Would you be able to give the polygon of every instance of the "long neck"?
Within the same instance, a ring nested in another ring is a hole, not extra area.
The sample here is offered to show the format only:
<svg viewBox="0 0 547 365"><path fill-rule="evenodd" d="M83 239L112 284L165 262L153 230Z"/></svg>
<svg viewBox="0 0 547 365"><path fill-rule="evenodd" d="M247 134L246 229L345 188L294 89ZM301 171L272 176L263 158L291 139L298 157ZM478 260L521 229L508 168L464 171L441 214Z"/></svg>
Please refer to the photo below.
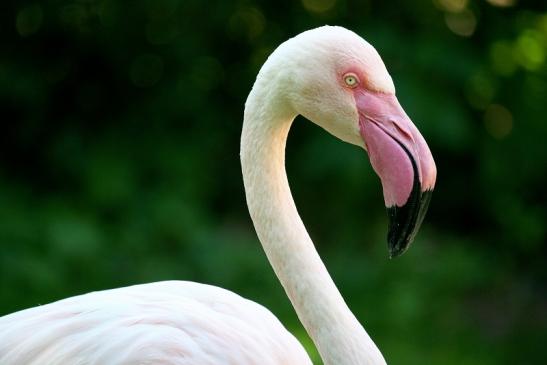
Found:
<svg viewBox="0 0 547 365"><path fill-rule="evenodd" d="M325 364L350 365L360 364L375 365L386 364L379 350L347 306L320 258L299 216L290 192L284 165L286 140L291 125L296 113L290 111L278 97L266 88L257 83L247 101L241 143L241 162L248 206L256 231L271 264L307 332L313 340Z"/></svg>

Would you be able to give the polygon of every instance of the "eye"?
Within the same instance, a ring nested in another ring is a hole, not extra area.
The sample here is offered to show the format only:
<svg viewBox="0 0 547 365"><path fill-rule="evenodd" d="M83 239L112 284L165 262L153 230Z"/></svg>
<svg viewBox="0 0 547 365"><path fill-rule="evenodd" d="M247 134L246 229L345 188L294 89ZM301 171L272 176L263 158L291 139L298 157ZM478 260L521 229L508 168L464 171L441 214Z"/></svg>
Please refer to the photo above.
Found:
<svg viewBox="0 0 547 365"><path fill-rule="evenodd" d="M344 81L347 86L351 88L352 88L356 87L359 83L359 79L358 78L355 74L351 73L349 73L344 75Z"/></svg>

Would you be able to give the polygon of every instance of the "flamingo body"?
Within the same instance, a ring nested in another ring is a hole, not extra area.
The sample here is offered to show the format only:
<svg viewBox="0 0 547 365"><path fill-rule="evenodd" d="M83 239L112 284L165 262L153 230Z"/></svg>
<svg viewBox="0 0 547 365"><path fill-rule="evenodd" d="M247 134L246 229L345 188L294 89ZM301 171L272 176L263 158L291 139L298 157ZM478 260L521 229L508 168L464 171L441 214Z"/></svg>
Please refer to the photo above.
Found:
<svg viewBox="0 0 547 365"><path fill-rule="evenodd" d="M177 365L256 364L272 365L281 364L311 364L306 352L298 342L269 310L230 291L218 287L185 281L167 281L89 293L21 311L0 318L0 365L92 365L113 364L118 365L151 364Z"/></svg>

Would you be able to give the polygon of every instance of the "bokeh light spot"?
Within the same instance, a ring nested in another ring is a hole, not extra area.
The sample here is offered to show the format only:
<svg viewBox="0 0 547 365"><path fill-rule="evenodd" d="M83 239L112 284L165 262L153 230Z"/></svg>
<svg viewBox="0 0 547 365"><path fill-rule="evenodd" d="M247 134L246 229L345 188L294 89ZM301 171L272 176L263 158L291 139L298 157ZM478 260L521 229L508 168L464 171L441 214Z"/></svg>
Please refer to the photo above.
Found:
<svg viewBox="0 0 547 365"><path fill-rule="evenodd" d="M133 84L139 87L149 87L155 85L161 78L163 74L164 64L162 58L154 54L142 54L133 60L130 67L130 77Z"/></svg>
<svg viewBox="0 0 547 365"><path fill-rule="evenodd" d="M505 107L501 105L497 104L489 105L484 114L484 124L487 131L492 136L497 139L503 139L509 135L513 127L513 117L510 111Z"/></svg>
<svg viewBox="0 0 547 365"><path fill-rule="evenodd" d="M497 73L501 75L507 76L511 75L515 71L517 66L515 61L514 52L512 47L509 42L503 41L496 41L491 45L490 50L490 58L493 70Z"/></svg>
<svg viewBox="0 0 547 365"><path fill-rule="evenodd" d="M501 7L509 7L514 5L516 1L517 0L485 0L489 3L494 6Z"/></svg>
<svg viewBox="0 0 547 365"><path fill-rule="evenodd" d="M468 2L468 0L434 0L433 2L436 7L444 11L453 12L460 12L464 10L467 6Z"/></svg>
<svg viewBox="0 0 547 365"><path fill-rule="evenodd" d="M477 23L477 20L474 14L469 10L463 10L462 12L456 13L449 13L445 14L445 22L447 26L453 33L464 37L468 37L472 35L475 31Z"/></svg>
<svg viewBox="0 0 547 365"><path fill-rule="evenodd" d="M265 18L261 11L256 8L245 8L239 10L230 18L228 27L229 31L232 35L240 36L242 35L252 41L262 34L265 28Z"/></svg>
<svg viewBox="0 0 547 365"><path fill-rule="evenodd" d="M336 0L302 0L302 3L305 9L312 12L317 13L322 13L326 12L330 10L335 6L336 2Z"/></svg>
<svg viewBox="0 0 547 365"><path fill-rule="evenodd" d="M478 73L471 78L468 82L466 89L466 95L470 104L474 107L480 109L485 109L489 105L493 98L496 92L496 88L491 78L481 73Z"/></svg>
<svg viewBox="0 0 547 365"><path fill-rule="evenodd" d="M536 31L528 30L518 37L516 44L517 61L525 68L531 71L538 70L543 64L545 60L545 50L541 39L541 35Z"/></svg>
<svg viewBox="0 0 547 365"><path fill-rule="evenodd" d="M35 4L26 7L19 11L16 17L16 27L17 31L20 35L24 37L29 36L37 32L40 28L42 24L43 20L43 12L41 6L37 4Z"/></svg>

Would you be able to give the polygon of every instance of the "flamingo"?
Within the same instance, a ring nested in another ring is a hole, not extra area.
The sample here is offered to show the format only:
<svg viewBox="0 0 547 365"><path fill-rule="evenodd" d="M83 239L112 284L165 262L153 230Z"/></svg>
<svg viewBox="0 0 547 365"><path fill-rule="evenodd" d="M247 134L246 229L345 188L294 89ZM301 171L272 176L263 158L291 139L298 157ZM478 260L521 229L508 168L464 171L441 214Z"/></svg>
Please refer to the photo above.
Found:
<svg viewBox="0 0 547 365"><path fill-rule="evenodd" d="M404 252L414 237L423 219L436 178L436 167L427 144L398 102L392 80L376 50L358 35L341 27L325 26L304 32L281 44L270 56L261 69L245 105L240 155L248 208L260 241L300 320L315 344L324 363L340 365L359 364L377 365L386 363L379 349L347 306L315 249L298 213L291 195L284 166L286 140L292 122L297 115L302 115L340 139L365 149L381 181L389 218L388 245L390 256L397 256ZM20 311L0 318L0 365L56 364L200 364L311 364L311 360L302 346L266 308L225 289L187 281L165 281L91 293Z"/></svg>

